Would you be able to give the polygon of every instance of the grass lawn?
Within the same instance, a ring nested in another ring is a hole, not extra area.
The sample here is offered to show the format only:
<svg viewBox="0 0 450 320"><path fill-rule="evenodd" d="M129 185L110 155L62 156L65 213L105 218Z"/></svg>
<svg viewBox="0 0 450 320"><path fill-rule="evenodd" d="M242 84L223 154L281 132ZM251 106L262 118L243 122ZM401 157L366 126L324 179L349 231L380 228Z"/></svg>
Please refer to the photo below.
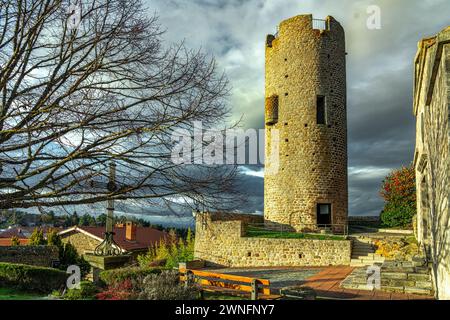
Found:
<svg viewBox="0 0 450 320"><path fill-rule="evenodd" d="M21 291L11 288L6 288L0 287L0 300L40 300L44 298L44 297L45 296L34 293L29 293Z"/></svg>
<svg viewBox="0 0 450 320"><path fill-rule="evenodd" d="M253 227L248 227L246 236L249 237L265 238L288 239L300 239L323 240L344 240L346 239L342 236L335 235L319 234L298 233L292 232L282 232L267 230L262 229Z"/></svg>

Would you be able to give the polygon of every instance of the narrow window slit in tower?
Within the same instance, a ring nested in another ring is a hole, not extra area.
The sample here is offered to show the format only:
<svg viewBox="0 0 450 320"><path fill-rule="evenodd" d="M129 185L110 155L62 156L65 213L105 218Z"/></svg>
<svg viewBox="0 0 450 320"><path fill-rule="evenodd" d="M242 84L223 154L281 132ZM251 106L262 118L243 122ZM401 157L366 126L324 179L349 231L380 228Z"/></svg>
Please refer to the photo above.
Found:
<svg viewBox="0 0 450 320"><path fill-rule="evenodd" d="M317 118L317 124L326 124L326 105L325 96L317 96L316 106L317 110L316 114Z"/></svg>

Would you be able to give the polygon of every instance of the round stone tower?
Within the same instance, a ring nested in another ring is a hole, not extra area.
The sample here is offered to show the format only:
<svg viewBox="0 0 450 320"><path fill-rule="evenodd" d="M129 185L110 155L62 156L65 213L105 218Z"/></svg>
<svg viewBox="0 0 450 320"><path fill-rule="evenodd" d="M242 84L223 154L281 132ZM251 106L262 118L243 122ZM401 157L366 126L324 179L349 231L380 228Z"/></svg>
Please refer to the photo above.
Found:
<svg viewBox="0 0 450 320"><path fill-rule="evenodd" d="M348 205L346 97L346 65L345 36L343 28L334 18L329 16L324 20L314 20L311 15L299 15L281 22L277 35L268 35L266 40L265 107L266 137L266 168L264 192L264 207L266 224L271 224L289 226L298 231L332 226L333 231L342 231L342 225L347 225Z"/></svg>

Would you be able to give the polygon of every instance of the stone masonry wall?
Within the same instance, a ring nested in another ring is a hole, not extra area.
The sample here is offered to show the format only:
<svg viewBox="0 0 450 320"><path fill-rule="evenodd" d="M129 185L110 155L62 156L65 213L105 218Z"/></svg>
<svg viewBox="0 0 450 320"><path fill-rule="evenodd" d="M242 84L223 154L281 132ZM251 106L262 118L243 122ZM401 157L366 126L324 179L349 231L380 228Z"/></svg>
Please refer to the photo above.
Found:
<svg viewBox="0 0 450 320"><path fill-rule="evenodd" d="M427 248L428 257L433 263L432 273L436 294L439 299L450 299L450 120L450 27L447 27L435 37L426 39L420 42L416 63L415 93L414 110L417 120L415 163L416 172L418 241Z"/></svg>
<svg viewBox="0 0 450 320"><path fill-rule="evenodd" d="M39 266L48 267L52 267L52 263L59 260L59 249L55 246L30 246L0 246L0 262L16 263L23 264Z"/></svg>
<svg viewBox="0 0 450 320"><path fill-rule="evenodd" d="M76 249L79 255L82 255L88 253L92 253L95 249L100 243L101 242L91 237L79 232L69 234L63 236L62 241L65 243L70 242Z"/></svg>
<svg viewBox="0 0 450 320"><path fill-rule="evenodd" d="M278 96L278 121L275 125L266 119L266 168L274 168L276 159L270 153L276 142L271 140L272 130L277 129L280 135L278 170L266 170L264 190L264 203L265 219L269 222L291 226L297 230L317 224L316 210L318 203L331 203L331 224L346 224L348 207L347 172L346 81L345 34L340 24L332 17L327 18L327 30L313 29L312 15L299 15L281 22L277 36L268 36L266 44L266 60L265 89L266 99L273 96ZM317 96L324 96L326 107L326 124L317 124Z"/></svg>
<svg viewBox="0 0 450 320"><path fill-rule="evenodd" d="M274 239L245 237L245 223L241 220L218 219L214 214L204 213L196 215L195 258L205 260L207 264L232 267L257 267L280 266L313 266L346 265L350 264L351 248L351 241L345 240L317 240L295 239Z"/></svg>

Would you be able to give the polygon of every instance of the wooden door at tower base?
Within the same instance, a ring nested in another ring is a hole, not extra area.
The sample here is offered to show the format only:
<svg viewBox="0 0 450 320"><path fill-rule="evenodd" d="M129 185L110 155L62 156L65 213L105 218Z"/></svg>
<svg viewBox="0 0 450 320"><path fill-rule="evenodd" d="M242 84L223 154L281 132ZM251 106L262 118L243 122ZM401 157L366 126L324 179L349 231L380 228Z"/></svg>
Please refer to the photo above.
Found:
<svg viewBox="0 0 450 320"><path fill-rule="evenodd" d="M331 204L327 204L321 203L319 204L317 204L317 224L320 225L331 224Z"/></svg>

